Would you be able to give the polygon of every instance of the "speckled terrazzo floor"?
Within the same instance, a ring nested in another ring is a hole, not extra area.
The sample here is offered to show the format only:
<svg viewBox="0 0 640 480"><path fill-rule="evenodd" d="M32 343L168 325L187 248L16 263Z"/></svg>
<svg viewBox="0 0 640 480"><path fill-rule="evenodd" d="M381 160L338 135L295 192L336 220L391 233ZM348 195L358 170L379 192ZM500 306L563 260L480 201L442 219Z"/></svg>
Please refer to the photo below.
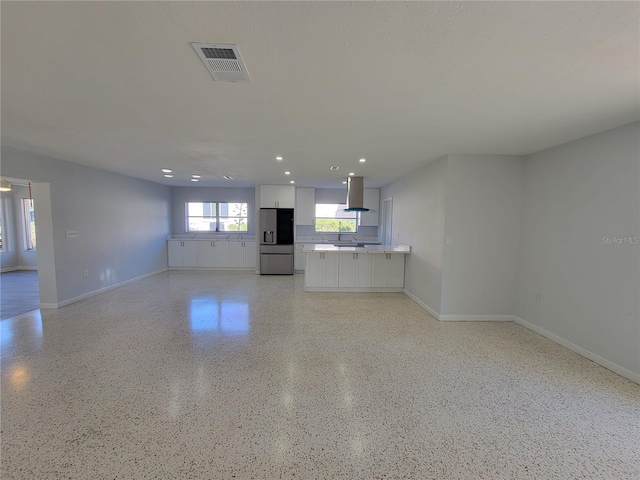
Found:
<svg viewBox="0 0 640 480"><path fill-rule="evenodd" d="M190 478L213 479L512 479L637 479L640 474L640 390L639 386L514 323L439 323L403 294L303 293L303 277L262 277L246 273L203 273L167 272L57 310L1 321L2 388L1 479L183 479Z"/></svg>

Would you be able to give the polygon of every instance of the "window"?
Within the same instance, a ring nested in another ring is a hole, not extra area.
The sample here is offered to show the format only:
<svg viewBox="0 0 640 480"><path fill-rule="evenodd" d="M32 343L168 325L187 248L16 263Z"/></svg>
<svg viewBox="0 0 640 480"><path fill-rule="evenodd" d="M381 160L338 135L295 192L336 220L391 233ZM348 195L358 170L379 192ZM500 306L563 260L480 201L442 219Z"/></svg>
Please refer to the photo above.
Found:
<svg viewBox="0 0 640 480"><path fill-rule="evenodd" d="M246 232L248 225L248 203L208 202L187 202L186 208L187 214L187 231L229 231Z"/></svg>
<svg viewBox="0 0 640 480"><path fill-rule="evenodd" d="M248 203L219 203L218 206L219 209L218 220L220 227L220 231L247 231L247 219Z"/></svg>
<svg viewBox="0 0 640 480"><path fill-rule="evenodd" d="M4 224L5 226L4 217L5 219L4 210L4 198L0 196L0 251L2 251L6 250L5 240L4 242L5 229Z"/></svg>
<svg viewBox="0 0 640 480"><path fill-rule="evenodd" d="M36 250L36 229L34 207L33 200L24 198L22 200L24 225L25 245L26 250Z"/></svg>
<svg viewBox="0 0 640 480"><path fill-rule="evenodd" d="M217 221L216 217L217 203L211 202L187 202L187 231L217 231Z"/></svg>
<svg viewBox="0 0 640 480"><path fill-rule="evenodd" d="M325 233L357 233L357 212L344 212L346 204L316 204L315 221L315 231Z"/></svg>

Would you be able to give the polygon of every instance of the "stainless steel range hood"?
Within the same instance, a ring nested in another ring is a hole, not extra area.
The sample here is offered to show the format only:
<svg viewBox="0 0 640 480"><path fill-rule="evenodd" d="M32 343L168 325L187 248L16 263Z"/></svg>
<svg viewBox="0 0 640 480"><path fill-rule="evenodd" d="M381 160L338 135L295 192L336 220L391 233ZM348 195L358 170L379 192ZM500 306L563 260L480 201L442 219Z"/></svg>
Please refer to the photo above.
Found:
<svg viewBox="0 0 640 480"><path fill-rule="evenodd" d="M364 212L375 211L364 207L364 202L363 198L364 194L364 184L363 177L351 176L353 177L348 177L347 207L344 211L349 212Z"/></svg>

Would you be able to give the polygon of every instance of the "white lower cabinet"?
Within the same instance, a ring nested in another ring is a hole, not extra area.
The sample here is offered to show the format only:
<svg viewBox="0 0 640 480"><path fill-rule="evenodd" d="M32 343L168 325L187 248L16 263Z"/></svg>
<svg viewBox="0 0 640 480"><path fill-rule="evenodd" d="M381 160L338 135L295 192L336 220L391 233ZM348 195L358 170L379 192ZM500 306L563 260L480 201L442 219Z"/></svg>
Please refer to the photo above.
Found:
<svg viewBox="0 0 640 480"><path fill-rule="evenodd" d="M198 242L183 240L170 240L168 243L168 267L194 267L198 266Z"/></svg>
<svg viewBox="0 0 640 480"><path fill-rule="evenodd" d="M214 257L214 267L221 268L228 268L230 265L230 251L229 242L214 241L214 250L215 248Z"/></svg>
<svg viewBox="0 0 640 480"><path fill-rule="evenodd" d="M168 243L168 267L178 266L182 266L183 260L182 241L174 240L170 240Z"/></svg>
<svg viewBox="0 0 640 480"><path fill-rule="evenodd" d="M380 253L376 254L372 254L371 268L372 272L372 287L398 287L400 288L404 286L404 265L405 255L401 253Z"/></svg>
<svg viewBox="0 0 640 480"><path fill-rule="evenodd" d="M234 268L249 268L247 267L255 268L256 264L256 249L255 242L228 242L229 246L229 267Z"/></svg>
<svg viewBox="0 0 640 480"><path fill-rule="evenodd" d="M304 244L302 243L298 243L295 245L294 258L294 271L305 271L305 254L303 250Z"/></svg>
<svg viewBox="0 0 640 480"><path fill-rule="evenodd" d="M197 263L199 267L214 267L214 254L215 252L214 241L199 241L198 246Z"/></svg>
<svg viewBox="0 0 640 480"><path fill-rule="evenodd" d="M371 259L372 255L368 254L352 253L339 253L339 277L338 286L352 288L357 287L364 288L372 286L372 276Z"/></svg>
<svg viewBox="0 0 640 480"><path fill-rule="evenodd" d="M338 287L338 266L339 254L330 252L307 252L305 266L305 287Z"/></svg>
<svg viewBox="0 0 640 480"><path fill-rule="evenodd" d="M256 268L256 245L255 241L247 242L233 242L209 240L168 240L168 267L229 268Z"/></svg>
<svg viewBox="0 0 640 480"><path fill-rule="evenodd" d="M244 254L244 261L243 266L246 268L251 268L255 269L257 265L257 259L256 242L252 241L253 242L243 242Z"/></svg>
<svg viewBox="0 0 640 480"><path fill-rule="evenodd" d="M400 292L404 286L404 273L405 255L409 252L402 250L391 252L386 252L374 249L368 252L326 251L322 248L317 249L305 251L306 258L305 269L305 290L309 291L354 292Z"/></svg>
<svg viewBox="0 0 640 480"><path fill-rule="evenodd" d="M243 267L244 261L244 250L243 246L241 242L229 242L229 267Z"/></svg>

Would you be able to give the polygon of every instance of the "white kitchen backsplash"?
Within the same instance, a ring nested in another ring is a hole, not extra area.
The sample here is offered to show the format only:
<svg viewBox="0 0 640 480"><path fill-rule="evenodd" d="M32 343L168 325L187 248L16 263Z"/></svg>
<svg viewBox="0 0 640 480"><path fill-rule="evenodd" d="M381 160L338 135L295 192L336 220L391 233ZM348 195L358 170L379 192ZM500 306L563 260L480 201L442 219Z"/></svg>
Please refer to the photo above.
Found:
<svg viewBox="0 0 640 480"><path fill-rule="evenodd" d="M323 235L327 236L334 235L337 237L337 234L330 234L316 233L314 225L296 225L296 237L305 236L319 236ZM363 237L369 238L378 236L378 227L372 226L360 226L357 233L353 234L346 233L341 235L348 236L352 235L358 238Z"/></svg>

